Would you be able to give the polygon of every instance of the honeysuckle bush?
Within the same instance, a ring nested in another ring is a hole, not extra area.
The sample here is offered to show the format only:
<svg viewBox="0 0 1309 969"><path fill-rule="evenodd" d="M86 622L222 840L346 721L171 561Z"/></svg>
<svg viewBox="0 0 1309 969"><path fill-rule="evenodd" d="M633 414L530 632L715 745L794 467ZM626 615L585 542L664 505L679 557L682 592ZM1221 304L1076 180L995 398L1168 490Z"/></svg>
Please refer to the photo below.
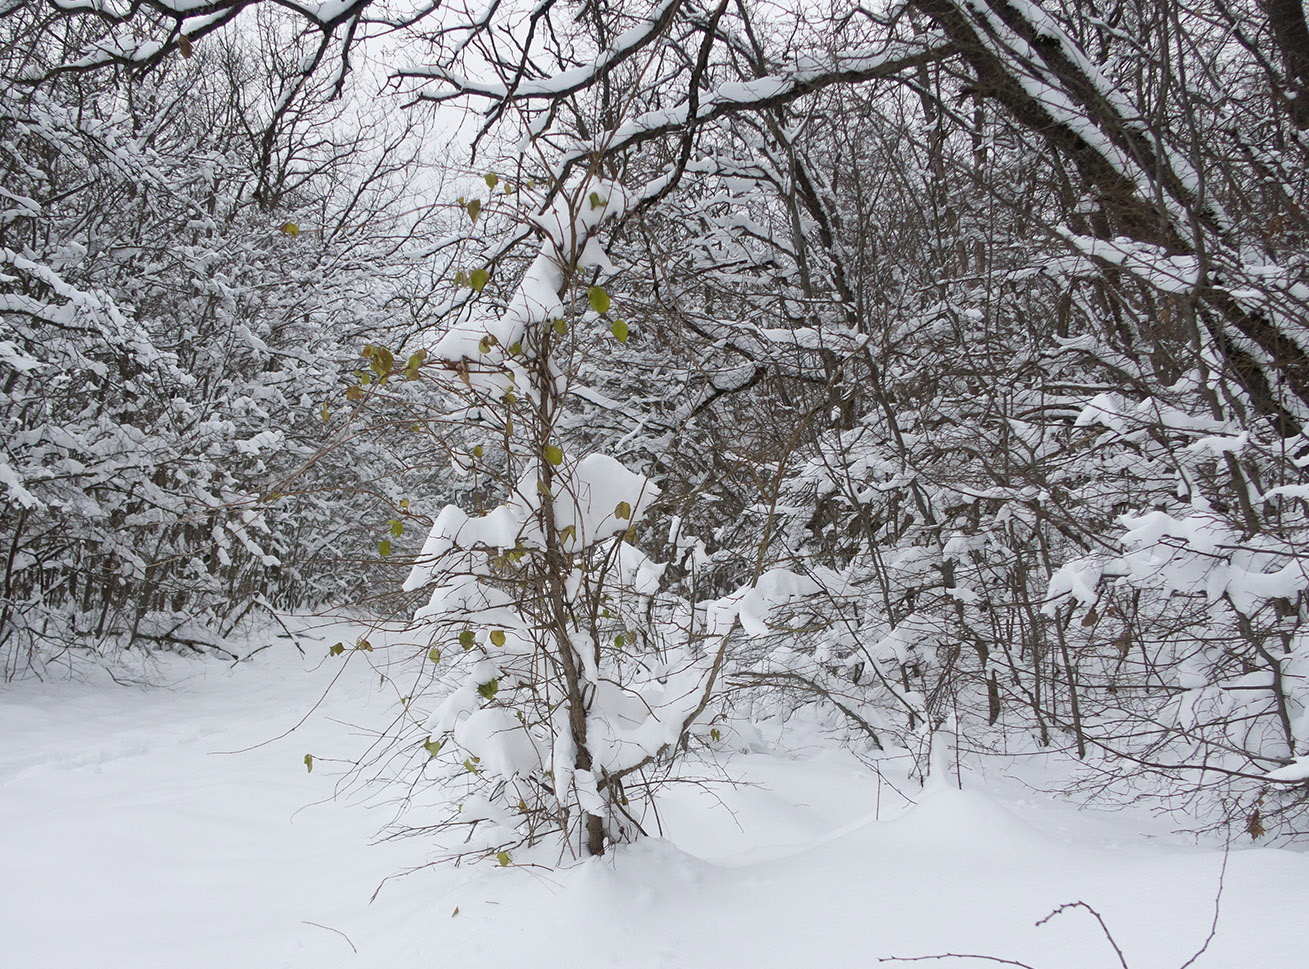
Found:
<svg viewBox="0 0 1309 969"><path fill-rule="evenodd" d="M497 298L486 276L465 272L456 283L477 294L431 343L400 362L391 350L369 348L375 367L366 392L383 396L382 380L449 463L448 475L465 478L466 505L449 504L434 513L422 547L412 546L404 589L418 597L410 634L423 667L392 738L410 751L421 780L454 791L447 818L421 828L468 829L451 853L490 856L507 865L523 847L543 842L591 856L650 831L653 793L693 742L721 733L708 720L720 711L722 675L730 643L793 593L780 572L724 598L696 603L644 549L652 531L668 532L653 516L661 491L647 470L605 454L579 424L578 403L595 395L589 384L597 342L628 343L633 325L618 317L604 282L613 269L599 242L604 227L623 216L629 198L620 185L591 175L547 194L529 218L539 245L523 275ZM703 543L682 535L661 538L661 546L690 545L692 560L706 558ZM431 498L417 495L406 508L414 519Z"/></svg>

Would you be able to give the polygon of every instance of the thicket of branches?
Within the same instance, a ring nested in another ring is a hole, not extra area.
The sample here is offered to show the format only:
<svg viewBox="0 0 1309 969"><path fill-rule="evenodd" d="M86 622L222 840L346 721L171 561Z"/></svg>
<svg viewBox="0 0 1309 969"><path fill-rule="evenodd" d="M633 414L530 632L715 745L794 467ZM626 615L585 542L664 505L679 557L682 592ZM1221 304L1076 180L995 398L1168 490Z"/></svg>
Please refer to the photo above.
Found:
<svg viewBox="0 0 1309 969"><path fill-rule="evenodd" d="M39 667L61 648L107 653L130 644L209 650L251 609L281 608L343 598L361 588L356 566L376 501L359 492L387 490L375 481L386 469L377 452L350 446L340 382L365 340L406 317L418 269L416 238L430 204L415 199L410 183L417 144L405 124L329 105L330 85L300 73L307 45L281 18L262 16L249 32L217 35L144 71L125 65L74 71L81 50L111 42L114 29L96 18L63 19L42 4L16 4L0 15L0 316L0 431L5 499L0 518L0 655L5 676ZM131 21L145 37L151 24Z"/></svg>
<svg viewBox="0 0 1309 969"><path fill-rule="evenodd" d="M430 494L394 512L397 537L416 524L432 531L409 584L431 632L421 650L465 691L437 715L415 702L396 728L412 770L465 778L489 806L462 819L498 832L476 844L494 854L555 825L592 853L643 828L637 783L732 716L818 709L870 751L908 751L926 771L930 746L945 737L962 754L1058 748L1083 762L1085 784L1192 806L1204 822L1298 837L1305 826L1307 525L1309 41L1302 4L1269 0L1117 3L935 0L790 9L743 0L494 4L485 14L364 2L300 8L307 56L288 60L287 91L346 83L352 43L371 33L416 41L392 80L413 106L457 104L468 110L476 179L460 182L456 229L418 325L371 351L369 382L351 395L411 434L401 464L428 477ZM51 24L115 33L115 44L74 36L63 64L42 66L22 96L59 103L117 71L155 88L218 23L249 21L261 4L221 1L197 10L161 0L114 16L52 3ZM588 455L614 460L645 482L598 542L578 534L589 502ZM11 385L59 400L30 347L11 338L9 414L26 413ZM257 134L247 196L265 219L273 180ZM20 494L38 495L25 478L12 485L6 535L30 534ZM619 725L660 735L630 757ZM489 750L518 721L520 760ZM55 274L63 251L48 247L36 262ZM555 521L555 506L574 508L573 535ZM6 304L6 321L44 318ZM685 673L679 697L655 691Z"/></svg>

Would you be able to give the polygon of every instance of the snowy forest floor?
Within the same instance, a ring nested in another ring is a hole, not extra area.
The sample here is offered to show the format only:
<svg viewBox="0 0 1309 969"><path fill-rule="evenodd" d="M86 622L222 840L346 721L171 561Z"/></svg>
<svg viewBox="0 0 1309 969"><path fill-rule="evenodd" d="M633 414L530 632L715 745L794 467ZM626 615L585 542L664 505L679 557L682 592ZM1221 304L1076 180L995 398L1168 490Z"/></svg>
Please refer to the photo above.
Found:
<svg viewBox="0 0 1309 969"><path fill-rule="evenodd" d="M1086 911L1068 911L1039 928L1035 923L1061 904L1082 900L1101 912L1131 969L1177 969L1209 934L1224 855L1221 845L1171 833L1175 825L1135 810L1107 813L1082 810L1034 791L997 764L962 785L900 786L911 805L846 752L809 743L732 756L727 769L745 784L675 785L660 801L666 837L623 848L603 860L552 870L522 866L436 866L387 880L429 859L422 837L378 842L378 833L392 820L394 791L343 782L346 764L387 721L395 697L363 663L351 664L315 710L341 662L323 662L329 643L354 639L358 629L319 626L303 636L307 660L284 638L240 665L175 658L152 662L148 685L117 685L101 674L0 685L0 964L16 969L440 967L768 967L871 966L889 956L977 953L1048 969L1089 969L1124 965ZM1305 966L1309 857L1296 851L1249 846L1248 839L1229 853L1215 938L1195 967L1294 969ZM996 962L947 960L914 965L979 966Z"/></svg>

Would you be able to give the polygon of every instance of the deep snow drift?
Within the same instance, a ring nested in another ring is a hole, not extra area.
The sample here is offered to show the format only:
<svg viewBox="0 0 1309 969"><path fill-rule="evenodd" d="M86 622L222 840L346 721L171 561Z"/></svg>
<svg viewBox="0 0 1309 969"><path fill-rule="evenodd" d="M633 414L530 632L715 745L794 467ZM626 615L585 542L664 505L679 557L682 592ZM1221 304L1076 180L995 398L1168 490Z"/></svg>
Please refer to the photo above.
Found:
<svg viewBox="0 0 1309 969"><path fill-rule="evenodd" d="M1104 915L1131 969L1176 969L1209 934L1224 852L1216 845L1196 846L1138 811L1109 815L1075 810L1001 777L964 777L964 791L936 781L925 790L882 782L845 752L815 747L732 755L729 773L749 784L673 787L661 803L666 836L622 849L604 860L561 869L438 866L386 880L429 859L423 838L373 843L394 815L395 790L347 780L344 770L391 717L397 693L362 662L326 661L328 645L359 630L323 627L301 636L307 660L284 638L240 665L169 659L149 670L154 686L117 686L101 676L0 685L0 965L17 969L137 969L529 966L726 967L868 966L886 957L974 952L1054 969L1122 966L1089 914L1070 910L1040 928L1034 924L1061 903L1083 900ZM1195 967L1298 969L1305 964L1305 913L1309 911L1309 858L1294 851L1252 847L1245 842L1228 859L1216 936ZM948 960L930 965L985 965L978 961Z"/></svg>

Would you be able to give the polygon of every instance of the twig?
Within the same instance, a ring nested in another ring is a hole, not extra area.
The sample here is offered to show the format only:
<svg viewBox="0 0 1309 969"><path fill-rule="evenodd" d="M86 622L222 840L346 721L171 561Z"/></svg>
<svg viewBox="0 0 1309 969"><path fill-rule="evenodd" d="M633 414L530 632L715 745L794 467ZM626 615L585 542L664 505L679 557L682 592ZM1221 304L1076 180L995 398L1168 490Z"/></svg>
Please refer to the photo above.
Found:
<svg viewBox="0 0 1309 969"><path fill-rule="evenodd" d="M1130 969L1122 951L1115 940L1099 912L1084 901L1079 900L1074 902L1062 904L1034 924L1038 927L1042 926L1056 916L1070 909L1081 908L1087 911L1096 919L1109 943L1114 950L1123 969Z"/></svg>
<svg viewBox="0 0 1309 969"><path fill-rule="evenodd" d="M1187 969L1206 951L1216 934L1217 925L1219 920L1221 898L1223 893L1225 876L1230 850L1230 844L1225 847L1222 866L1220 872L1217 891L1214 901L1214 912L1209 933L1201 946L1186 962L1182 963L1179 969Z"/></svg>
<svg viewBox="0 0 1309 969"><path fill-rule="evenodd" d="M354 944L345 933L338 929L315 922L305 920L301 920L302 924L306 924L333 932L341 936L350 946L353 952L357 955L358 951Z"/></svg>
<svg viewBox="0 0 1309 969"><path fill-rule="evenodd" d="M929 961L951 959L968 959L985 961L1010 966L1019 967L1019 969L1037 969L1029 964L1023 962L989 955L946 953L945 954L910 957L880 957L878 962L906 962Z"/></svg>

